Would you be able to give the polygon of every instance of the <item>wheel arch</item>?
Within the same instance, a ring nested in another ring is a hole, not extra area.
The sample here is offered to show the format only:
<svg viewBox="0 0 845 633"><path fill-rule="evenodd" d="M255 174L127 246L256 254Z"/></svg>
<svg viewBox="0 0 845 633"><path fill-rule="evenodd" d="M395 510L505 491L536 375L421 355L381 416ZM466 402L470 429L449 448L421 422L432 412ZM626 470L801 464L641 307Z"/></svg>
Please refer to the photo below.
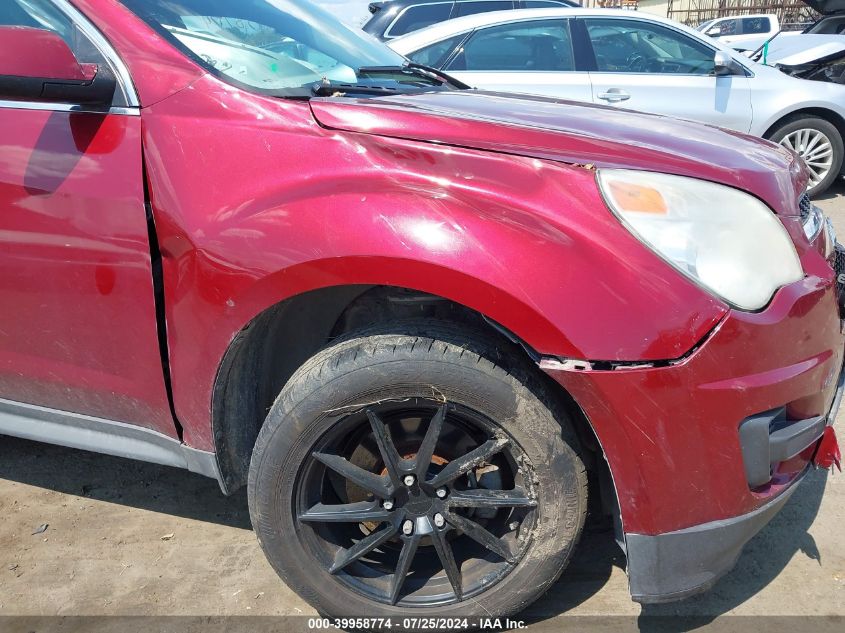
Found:
<svg viewBox="0 0 845 633"><path fill-rule="evenodd" d="M219 366L212 392L212 432L221 481L227 494L234 492L246 483L253 446L269 409L278 393L293 373L310 357L334 338L342 334L379 321L426 316L482 330L490 337L510 346L516 343L536 370L536 375L569 414L585 452L585 463L599 474L603 466L599 441L583 410L564 389L535 365L541 355L526 341L483 313L446 297L405 287L370 284L347 284L320 288L303 292L271 305L257 315L234 337ZM605 486L600 474L595 479L604 496Z"/></svg>
<svg viewBox="0 0 845 633"><path fill-rule="evenodd" d="M823 107L804 107L785 113L780 113L767 127L763 137L767 139L780 127L785 124L788 120L793 119L802 115L813 116L824 119L835 126L845 141L845 117L830 109Z"/></svg>

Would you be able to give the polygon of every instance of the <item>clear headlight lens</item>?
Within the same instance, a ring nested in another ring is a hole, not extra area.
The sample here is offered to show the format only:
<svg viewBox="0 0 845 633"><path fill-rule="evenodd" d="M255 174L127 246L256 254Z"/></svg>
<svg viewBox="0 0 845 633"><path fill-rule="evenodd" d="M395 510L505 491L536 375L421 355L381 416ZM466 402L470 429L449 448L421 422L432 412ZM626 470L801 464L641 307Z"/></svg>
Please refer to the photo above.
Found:
<svg viewBox="0 0 845 633"><path fill-rule="evenodd" d="M796 250L784 226L769 207L751 195L729 187L693 178L633 170L598 170L598 183L608 206L637 238L680 271L733 306L745 310L757 310L767 305L776 290L784 285L800 280L804 275Z"/></svg>

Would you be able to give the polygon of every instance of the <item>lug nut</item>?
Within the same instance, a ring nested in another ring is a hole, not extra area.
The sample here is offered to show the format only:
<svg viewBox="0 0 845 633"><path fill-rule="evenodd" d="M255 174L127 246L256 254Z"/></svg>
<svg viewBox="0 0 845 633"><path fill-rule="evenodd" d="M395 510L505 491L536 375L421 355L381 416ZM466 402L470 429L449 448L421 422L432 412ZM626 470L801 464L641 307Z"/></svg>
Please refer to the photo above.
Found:
<svg viewBox="0 0 845 633"><path fill-rule="evenodd" d="M392 500L388 499L383 501L383 508L386 510L392 510L394 506L394 502Z"/></svg>
<svg viewBox="0 0 845 633"><path fill-rule="evenodd" d="M441 499L445 498L447 496L447 492L446 488L441 487L436 490L436 496Z"/></svg>
<svg viewBox="0 0 845 633"><path fill-rule="evenodd" d="M434 523L436 527L441 528L445 525L445 520L442 514L438 513L434 515Z"/></svg>
<svg viewBox="0 0 845 633"><path fill-rule="evenodd" d="M403 534L410 536L413 532L413 522L409 520L408 520L404 522L402 526L402 530Z"/></svg>
<svg viewBox="0 0 845 633"><path fill-rule="evenodd" d="M415 477L412 475L406 475L403 480L405 485L408 486L412 486L415 482Z"/></svg>

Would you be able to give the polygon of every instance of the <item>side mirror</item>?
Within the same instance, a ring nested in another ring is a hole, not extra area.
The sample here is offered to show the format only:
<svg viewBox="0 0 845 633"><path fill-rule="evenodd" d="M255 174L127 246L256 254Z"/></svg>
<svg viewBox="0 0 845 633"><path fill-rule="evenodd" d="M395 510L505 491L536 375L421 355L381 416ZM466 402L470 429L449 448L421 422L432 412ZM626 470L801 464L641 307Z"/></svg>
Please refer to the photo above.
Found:
<svg viewBox="0 0 845 633"><path fill-rule="evenodd" d="M707 30L705 34L711 37L716 37L720 36L721 32L721 28L717 25Z"/></svg>
<svg viewBox="0 0 845 633"><path fill-rule="evenodd" d="M0 98L55 103L65 103L108 107L112 102L117 82L111 72L94 64L80 64L66 42L55 33L49 30L17 26L0 26L0 41L4 42L0 50Z"/></svg>
<svg viewBox="0 0 845 633"><path fill-rule="evenodd" d="M723 51L717 51L714 56L714 74L717 76L727 76L737 74L736 63L728 54Z"/></svg>

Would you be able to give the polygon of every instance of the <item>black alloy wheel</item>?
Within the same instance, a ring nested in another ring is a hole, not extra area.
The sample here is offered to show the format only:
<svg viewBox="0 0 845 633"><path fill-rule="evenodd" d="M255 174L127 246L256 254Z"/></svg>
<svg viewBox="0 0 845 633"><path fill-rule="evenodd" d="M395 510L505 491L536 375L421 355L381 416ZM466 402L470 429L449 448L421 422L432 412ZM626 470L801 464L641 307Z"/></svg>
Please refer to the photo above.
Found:
<svg viewBox="0 0 845 633"><path fill-rule="evenodd" d="M297 494L297 520L311 529L306 540L318 560L323 560L328 571L363 594L381 603L433 606L474 596L505 575L517 564L531 536L536 499L518 464L527 465L525 456L513 440L499 432L475 410L418 397L408 402L376 405L340 420L320 445L299 479Z"/></svg>
<svg viewBox="0 0 845 633"><path fill-rule="evenodd" d="M393 323L345 335L312 357L289 380L271 408L254 447L249 476L250 513L262 550L283 580L322 615L336 617L440 617L507 616L525 608L548 588L566 566L582 531L587 504L586 472L579 456L579 443L566 411L520 348L477 331L435 321Z"/></svg>

